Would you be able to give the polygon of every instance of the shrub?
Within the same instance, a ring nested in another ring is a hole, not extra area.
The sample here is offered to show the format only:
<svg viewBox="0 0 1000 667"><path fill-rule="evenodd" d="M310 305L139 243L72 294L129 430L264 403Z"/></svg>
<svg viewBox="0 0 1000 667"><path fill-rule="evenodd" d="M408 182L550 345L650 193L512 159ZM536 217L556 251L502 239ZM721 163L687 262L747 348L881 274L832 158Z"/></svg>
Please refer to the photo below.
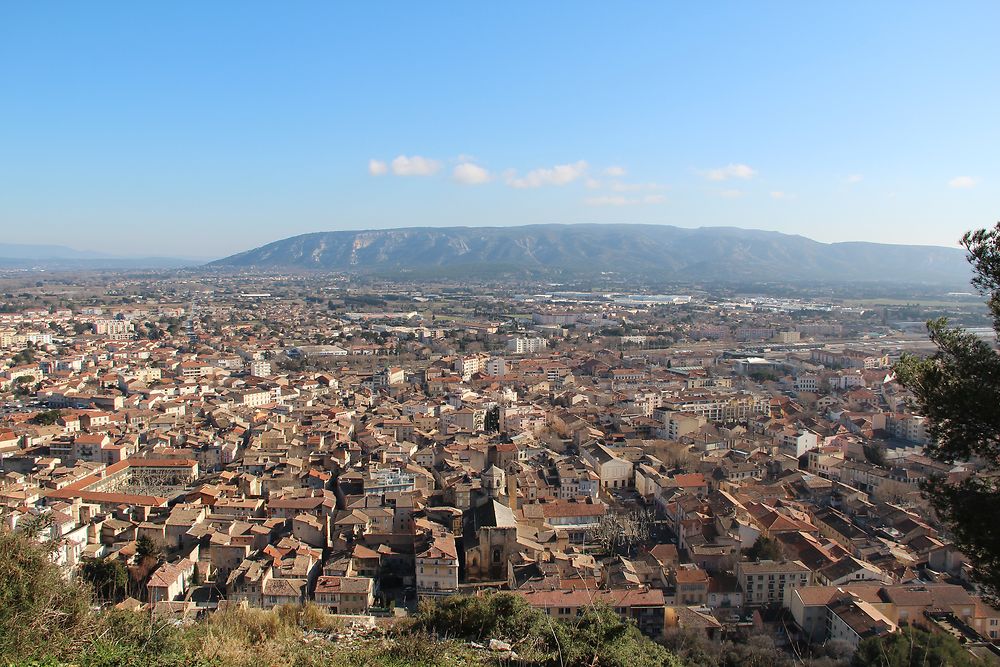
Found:
<svg viewBox="0 0 1000 667"><path fill-rule="evenodd" d="M943 633L932 633L913 627L906 627L902 631L883 637L872 637L861 642L852 662L853 667L964 667L977 664L954 637Z"/></svg>
<svg viewBox="0 0 1000 667"><path fill-rule="evenodd" d="M25 660L70 651L85 641L90 632L90 591L80 584L65 580L61 569L53 563L51 555L54 544L38 541L47 524L41 519L23 520L16 531L0 528L0 655L12 660Z"/></svg>
<svg viewBox="0 0 1000 667"><path fill-rule="evenodd" d="M672 655L643 635L633 623L623 620L611 609L595 606L573 622L557 621L538 609L530 607L524 599L512 593L496 593L484 596L451 597L434 604L422 604L413 629L446 637L455 637L483 642L493 639L509 642L521 659L570 667L575 665L584 666L638 667L680 664Z"/></svg>
<svg viewBox="0 0 1000 667"><path fill-rule="evenodd" d="M183 667L201 664L192 654L193 650L189 647L181 630L167 621L151 619L146 613L112 609L97 616L97 635L81 652L75 662L82 667Z"/></svg>

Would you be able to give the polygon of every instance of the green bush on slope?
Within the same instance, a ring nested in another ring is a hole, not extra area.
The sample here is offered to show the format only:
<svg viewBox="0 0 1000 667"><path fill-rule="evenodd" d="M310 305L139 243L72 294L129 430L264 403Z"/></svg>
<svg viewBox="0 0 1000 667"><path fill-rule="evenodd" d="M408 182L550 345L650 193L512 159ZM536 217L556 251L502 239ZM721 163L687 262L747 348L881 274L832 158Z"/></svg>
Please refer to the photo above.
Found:
<svg viewBox="0 0 1000 667"><path fill-rule="evenodd" d="M510 643L519 658L544 664L565 665L604 665L612 667L649 667L665 665L681 665L677 658L644 636L635 625L624 621L613 611L605 607L593 607L573 622L555 621L540 610L532 608L519 596L509 593L495 593L479 597L454 597L421 607L414 625L415 629L441 637L453 637L480 642L496 639Z"/></svg>
<svg viewBox="0 0 1000 667"><path fill-rule="evenodd" d="M91 594L88 588L66 580L61 570L52 561L50 550L36 539L47 526L40 520L29 520L21 523L16 531L0 529L0 656L16 657L40 657L43 653L60 654L72 651L80 642L84 641L89 631Z"/></svg>

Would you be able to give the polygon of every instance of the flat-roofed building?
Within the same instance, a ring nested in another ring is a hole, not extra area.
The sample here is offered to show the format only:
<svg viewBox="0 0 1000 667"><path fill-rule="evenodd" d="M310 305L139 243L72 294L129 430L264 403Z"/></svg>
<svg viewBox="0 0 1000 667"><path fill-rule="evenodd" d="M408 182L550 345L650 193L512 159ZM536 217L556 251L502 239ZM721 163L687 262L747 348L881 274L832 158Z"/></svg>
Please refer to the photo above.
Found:
<svg viewBox="0 0 1000 667"><path fill-rule="evenodd" d="M736 567L737 581L744 594L744 600L747 605L756 606L783 602L788 589L807 586L812 582L812 571L800 561L783 561L763 560L754 562L737 562Z"/></svg>

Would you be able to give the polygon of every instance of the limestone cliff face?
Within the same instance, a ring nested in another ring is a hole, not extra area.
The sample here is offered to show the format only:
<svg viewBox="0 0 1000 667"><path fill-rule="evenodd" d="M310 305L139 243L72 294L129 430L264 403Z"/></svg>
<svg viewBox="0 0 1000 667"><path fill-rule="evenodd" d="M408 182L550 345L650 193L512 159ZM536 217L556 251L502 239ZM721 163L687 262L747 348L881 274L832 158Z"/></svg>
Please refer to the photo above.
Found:
<svg viewBox="0 0 1000 667"><path fill-rule="evenodd" d="M825 244L800 236L727 227L688 229L664 225L582 224L497 227L452 227L320 232L288 238L213 262L207 266L220 268L382 272L437 269L451 272L501 273L525 270L570 275L595 275L604 272L678 280L763 281L900 282L965 286L971 276L962 251L956 248L895 245L853 242Z"/></svg>

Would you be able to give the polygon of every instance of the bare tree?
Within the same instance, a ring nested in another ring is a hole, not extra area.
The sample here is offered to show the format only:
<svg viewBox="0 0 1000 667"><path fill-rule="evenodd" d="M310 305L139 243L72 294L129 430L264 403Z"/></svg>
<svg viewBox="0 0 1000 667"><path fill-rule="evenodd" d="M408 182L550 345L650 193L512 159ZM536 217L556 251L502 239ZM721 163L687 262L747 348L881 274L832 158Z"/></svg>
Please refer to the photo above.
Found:
<svg viewBox="0 0 1000 667"><path fill-rule="evenodd" d="M604 515L592 532L594 539L609 552L624 554L631 553L635 547L649 540L655 516L651 509L637 508L623 512L610 512Z"/></svg>

